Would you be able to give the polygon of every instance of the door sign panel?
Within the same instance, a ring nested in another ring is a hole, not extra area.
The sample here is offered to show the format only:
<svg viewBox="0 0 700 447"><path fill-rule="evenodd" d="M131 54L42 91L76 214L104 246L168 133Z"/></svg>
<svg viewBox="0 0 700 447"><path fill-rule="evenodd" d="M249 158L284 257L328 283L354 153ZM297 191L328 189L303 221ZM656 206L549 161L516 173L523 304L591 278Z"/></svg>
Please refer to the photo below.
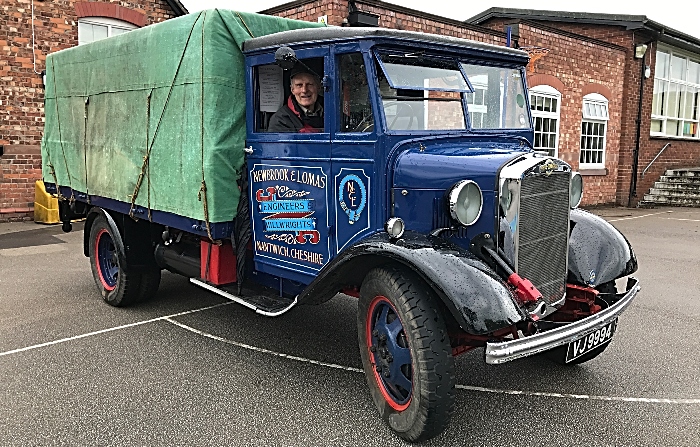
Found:
<svg viewBox="0 0 700 447"><path fill-rule="evenodd" d="M336 250L340 251L357 235L363 231L369 229L369 209L370 179L365 173L364 169L355 169L341 168L335 179L336 203L335 207L336 215L335 227L337 232L336 239Z"/></svg>
<svg viewBox="0 0 700 447"><path fill-rule="evenodd" d="M254 238L254 250L256 257L268 258L281 266L298 266L305 270L319 271L330 258L328 238L327 211L327 176L320 167L255 164L250 172L252 204L251 208Z"/></svg>

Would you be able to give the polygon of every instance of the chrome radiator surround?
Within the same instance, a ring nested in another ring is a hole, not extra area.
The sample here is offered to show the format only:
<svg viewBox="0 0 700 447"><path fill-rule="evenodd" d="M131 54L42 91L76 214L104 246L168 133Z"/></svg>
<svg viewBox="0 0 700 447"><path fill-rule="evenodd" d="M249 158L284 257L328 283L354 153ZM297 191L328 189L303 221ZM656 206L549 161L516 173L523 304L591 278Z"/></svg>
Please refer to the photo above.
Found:
<svg viewBox="0 0 700 447"><path fill-rule="evenodd" d="M499 181L499 207L497 241L518 274L530 280L541 292L546 303L550 305L555 305L562 301L566 292L566 280L568 265L569 220L569 193L571 174L571 167L564 162L545 155L533 153L515 159L501 170Z"/></svg>

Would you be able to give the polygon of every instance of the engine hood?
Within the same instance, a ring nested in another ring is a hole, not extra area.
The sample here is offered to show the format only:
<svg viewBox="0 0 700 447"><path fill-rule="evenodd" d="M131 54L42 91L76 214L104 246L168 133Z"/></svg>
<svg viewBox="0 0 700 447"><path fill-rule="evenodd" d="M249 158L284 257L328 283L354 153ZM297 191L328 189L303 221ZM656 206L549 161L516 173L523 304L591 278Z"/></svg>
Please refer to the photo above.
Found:
<svg viewBox="0 0 700 447"><path fill-rule="evenodd" d="M394 164L393 181L393 187L411 189L438 189L443 190L448 188L458 181L465 179L473 180L485 191L494 191L497 187L496 175L501 167L507 162L529 150L517 141L511 141L499 143L468 140L445 142L411 142L402 146Z"/></svg>

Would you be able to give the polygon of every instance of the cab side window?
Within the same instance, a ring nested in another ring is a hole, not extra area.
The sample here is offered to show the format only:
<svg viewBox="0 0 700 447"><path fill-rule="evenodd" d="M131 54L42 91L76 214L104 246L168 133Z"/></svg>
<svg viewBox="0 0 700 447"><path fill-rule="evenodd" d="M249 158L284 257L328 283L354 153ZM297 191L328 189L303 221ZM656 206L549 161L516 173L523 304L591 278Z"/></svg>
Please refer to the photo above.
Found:
<svg viewBox="0 0 700 447"><path fill-rule="evenodd" d="M371 106L367 78L364 61L361 53L351 53L340 56L340 75L341 83L339 103L341 109L339 114L340 118L340 132L371 132L374 128L374 123Z"/></svg>
<svg viewBox="0 0 700 447"><path fill-rule="evenodd" d="M323 77L323 58L301 59L291 70L284 70L275 64L262 65L255 68L256 106L255 132L265 132L312 133L324 132L324 104L323 89L321 81Z"/></svg>

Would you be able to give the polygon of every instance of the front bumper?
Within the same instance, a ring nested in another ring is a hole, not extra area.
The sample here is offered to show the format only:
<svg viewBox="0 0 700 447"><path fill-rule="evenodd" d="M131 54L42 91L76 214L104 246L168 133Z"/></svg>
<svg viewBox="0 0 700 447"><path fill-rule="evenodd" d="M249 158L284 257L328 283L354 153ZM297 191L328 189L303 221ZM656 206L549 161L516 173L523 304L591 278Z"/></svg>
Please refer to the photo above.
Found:
<svg viewBox="0 0 700 447"><path fill-rule="evenodd" d="M487 342L485 354L486 364L498 364L540 353L570 343L606 325L616 319L626 308L630 304L641 288L638 279L630 277L627 284L627 291L618 295L615 303L601 311L584 319L560 327L522 338L503 342Z"/></svg>

